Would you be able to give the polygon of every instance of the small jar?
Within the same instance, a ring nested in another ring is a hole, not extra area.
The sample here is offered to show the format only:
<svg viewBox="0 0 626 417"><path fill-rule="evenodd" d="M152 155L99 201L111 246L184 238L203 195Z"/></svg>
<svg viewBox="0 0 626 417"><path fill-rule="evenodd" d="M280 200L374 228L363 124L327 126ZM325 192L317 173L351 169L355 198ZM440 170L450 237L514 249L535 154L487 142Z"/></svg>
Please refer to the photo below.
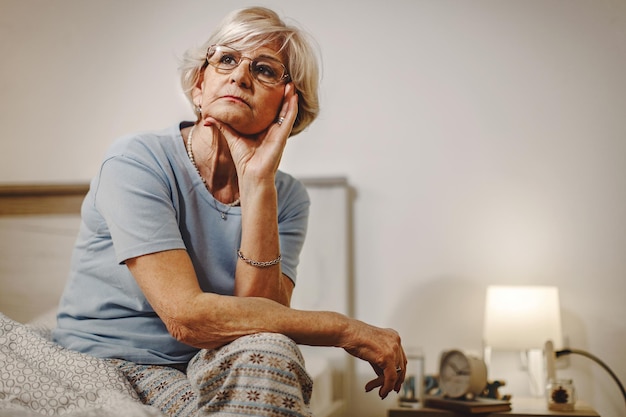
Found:
<svg viewBox="0 0 626 417"><path fill-rule="evenodd" d="M551 379L548 383L546 391L548 407L550 410L561 411L573 411L576 403L576 394L574 385L572 379Z"/></svg>
<svg viewBox="0 0 626 417"><path fill-rule="evenodd" d="M406 347L405 349L407 360L405 379L401 390L398 399L400 407L407 407L414 408L419 407L423 404L424 386L424 355L421 347Z"/></svg>

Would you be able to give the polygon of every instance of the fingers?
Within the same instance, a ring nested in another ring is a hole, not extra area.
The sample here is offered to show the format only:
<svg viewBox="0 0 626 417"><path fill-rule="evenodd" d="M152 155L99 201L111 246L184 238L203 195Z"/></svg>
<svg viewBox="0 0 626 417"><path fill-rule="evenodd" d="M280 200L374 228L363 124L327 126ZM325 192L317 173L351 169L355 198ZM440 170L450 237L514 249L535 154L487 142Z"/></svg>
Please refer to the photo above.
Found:
<svg viewBox="0 0 626 417"><path fill-rule="evenodd" d="M399 391L399 387L400 387L403 381L403 373L402 369L398 372L396 367L387 367L384 371L384 383L381 387L379 391L379 395L382 399L386 398L389 393L393 390Z"/></svg>
<svg viewBox="0 0 626 417"><path fill-rule="evenodd" d="M385 399L391 391L399 392L399 391L404 380L404 371L398 372L394 369L389 370L391 371L385 371L385 373L370 381L365 385L365 391L369 392L378 387L380 387L379 391L379 395L381 399Z"/></svg>
<svg viewBox="0 0 626 417"><path fill-rule="evenodd" d="M386 398L391 391L399 392L405 379L407 361L405 353L402 347L400 338L397 332L391 329L382 329L371 327L377 334L375 338L367 338L370 340L377 340L379 343L374 344L374 360L368 358L369 354L361 354L365 352L355 351L357 357L367 360L375 371L377 377L366 383L365 388L366 392L369 392L376 388L379 388L378 394L382 399Z"/></svg>
<svg viewBox="0 0 626 417"><path fill-rule="evenodd" d="M235 131L228 125L216 119L211 116L207 116L204 120L204 126L211 126L218 129L224 138L226 139L230 146L239 134Z"/></svg>
<svg viewBox="0 0 626 417"><path fill-rule="evenodd" d="M388 366L383 370L375 369L378 377L368 382L365 386L366 392L369 392L378 387L380 387L379 391L379 395L382 399L386 398L391 391L399 392L404 381L406 369L406 360L404 360L402 366Z"/></svg>
<svg viewBox="0 0 626 417"><path fill-rule="evenodd" d="M398 375L398 376L395 387L394 386L394 391L398 393L399 392L404 381L406 376L406 368L408 361L406 357L406 355L403 348L400 348L401 358L401 365L397 367L396 371Z"/></svg>
<svg viewBox="0 0 626 417"><path fill-rule="evenodd" d="M402 367L397 367L395 371L396 372L396 376L395 383L393 387L393 390L397 393L399 392L403 383L405 378L406 368L406 363L405 361Z"/></svg>
<svg viewBox="0 0 626 417"><path fill-rule="evenodd" d="M295 91L294 83L288 83L285 88L285 94L284 98L283 103L277 117L276 122L277 127L286 126L292 127L294 123L298 113L298 96Z"/></svg>
<svg viewBox="0 0 626 417"><path fill-rule="evenodd" d="M384 381L384 376L382 375L368 382L365 386L365 392L369 392L378 387L383 385Z"/></svg>

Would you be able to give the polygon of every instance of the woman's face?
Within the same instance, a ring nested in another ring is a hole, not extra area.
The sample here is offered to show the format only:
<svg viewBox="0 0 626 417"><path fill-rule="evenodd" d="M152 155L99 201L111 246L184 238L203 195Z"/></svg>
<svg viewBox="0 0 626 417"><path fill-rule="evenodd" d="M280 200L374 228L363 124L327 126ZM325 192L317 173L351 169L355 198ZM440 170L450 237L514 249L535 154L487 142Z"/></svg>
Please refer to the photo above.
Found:
<svg viewBox="0 0 626 417"><path fill-rule="evenodd" d="M235 130L244 135L254 135L260 133L276 120L284 96L285 88L284 84L267 85L257 80L251 73L248 59L242 59L239 65L230 72L225 73L208 64L204 70L192 94L195 105L200 105L203 119L210 116L228 125ZM252 59L262 55L269 56L283 62L276 49L266 46L253 50L247 50L241 51L244 57Z"/></svg>

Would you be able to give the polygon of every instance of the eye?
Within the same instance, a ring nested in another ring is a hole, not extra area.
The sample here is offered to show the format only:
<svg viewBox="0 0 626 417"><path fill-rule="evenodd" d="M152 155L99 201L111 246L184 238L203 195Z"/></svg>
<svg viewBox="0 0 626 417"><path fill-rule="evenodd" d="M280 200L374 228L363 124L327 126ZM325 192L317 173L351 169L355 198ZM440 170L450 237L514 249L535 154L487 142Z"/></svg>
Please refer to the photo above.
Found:
<svg viewBox="0 0 626 417"><path fill-rule="evenodd" d="M278 75L279 71L276 66L269 63L259 62L255 62L253 66L254 72L259 75L261 75L265 77L275 79Z"/></svg>
<svg viewBox="0 0 626 417"><path fill-rule="evenodd" d="M233 54L229 53L223 53L220 58L219 61L220 64L229 67L235 67L238 65L238 61L237 57Z"/></svg>

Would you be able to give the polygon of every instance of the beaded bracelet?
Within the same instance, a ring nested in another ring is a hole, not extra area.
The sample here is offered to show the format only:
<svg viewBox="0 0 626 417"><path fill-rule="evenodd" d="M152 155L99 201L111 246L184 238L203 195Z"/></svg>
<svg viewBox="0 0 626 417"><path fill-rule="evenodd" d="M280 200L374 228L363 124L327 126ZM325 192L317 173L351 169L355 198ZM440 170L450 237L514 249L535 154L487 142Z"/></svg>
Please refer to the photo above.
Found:
<svg viewBox="0 0 626 417"><path fill-rule="evenodd" d="M244 256L241 250L237 250L237 254L239 258L248 264L255 267L263 268L272 266L278 264L282 260L282 256L280 253L279 255L276 259L269 261L256 261L248 258Z"/></svg>

